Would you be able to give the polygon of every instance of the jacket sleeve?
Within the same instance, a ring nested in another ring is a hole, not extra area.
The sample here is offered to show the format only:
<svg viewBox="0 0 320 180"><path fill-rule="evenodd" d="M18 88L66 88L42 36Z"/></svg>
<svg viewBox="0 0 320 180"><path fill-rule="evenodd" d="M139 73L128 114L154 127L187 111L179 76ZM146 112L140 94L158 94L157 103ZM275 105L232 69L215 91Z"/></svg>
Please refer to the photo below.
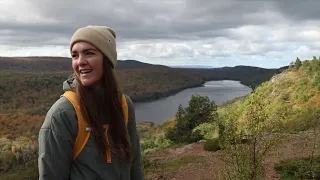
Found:
<svg viewBox="0 0 320 180"><path fill-rule="evenodd" d="M70 132L70 127L68 127L68 122L70 122L70 114L62 110L53 113L49 112L46 117L44 122L39 132L38 143L39 141L39 153L38 162L39 176L39 180L65 180L69 179L70 169L72 161L73 139Z"/></svg>
<svg viewBox="0 0 320 180"><path fill-rule="evenodd" d="M140 139L137 130L136 126L135 111L133 104L133 103L129 97L127 97L127 101L129 110L128 109L129 114L129 118L128 129L131 141L132 151L132 155L133 161L131 166L130 175L130 179L133 180L143 180L143 174L141 164L141 156L140 143Z"/></svg>

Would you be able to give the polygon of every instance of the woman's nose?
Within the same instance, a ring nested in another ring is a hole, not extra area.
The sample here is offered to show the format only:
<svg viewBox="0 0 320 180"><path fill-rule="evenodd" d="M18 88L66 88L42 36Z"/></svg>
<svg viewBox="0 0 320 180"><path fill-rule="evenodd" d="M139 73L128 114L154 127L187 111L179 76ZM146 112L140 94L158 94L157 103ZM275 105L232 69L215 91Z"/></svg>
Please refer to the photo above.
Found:
<svg viewBox="0 0 320 180"><path fill-rule="evenodd" d="M84 65L88 63L87 62L84 56L80 55L79 54L78 63L79 67L80 65Z"/></svg>

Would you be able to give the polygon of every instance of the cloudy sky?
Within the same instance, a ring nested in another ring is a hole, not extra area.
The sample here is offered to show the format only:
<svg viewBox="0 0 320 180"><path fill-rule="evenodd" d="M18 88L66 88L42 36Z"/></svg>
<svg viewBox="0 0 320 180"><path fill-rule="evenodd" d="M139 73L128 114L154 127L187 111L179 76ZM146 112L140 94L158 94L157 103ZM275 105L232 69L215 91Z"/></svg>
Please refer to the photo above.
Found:
<svg viewBox="0 0 320 180"><path fill-rule="evenodd" d="M105 25L114 28L117 34L117 42L118 60L133 59L144 62L174 66L179 65L201 65L217 67L241 65L248 65L269 68L275 68L287 65L298 57L303 60L310 59L314 56L320 57L320 14L318 10L320 4L319 0L189 0L164 0L158 1L146 0L82 0L0 0L0 56L69 56L68 45L70 38L77 28L88 25Z"/></svg>

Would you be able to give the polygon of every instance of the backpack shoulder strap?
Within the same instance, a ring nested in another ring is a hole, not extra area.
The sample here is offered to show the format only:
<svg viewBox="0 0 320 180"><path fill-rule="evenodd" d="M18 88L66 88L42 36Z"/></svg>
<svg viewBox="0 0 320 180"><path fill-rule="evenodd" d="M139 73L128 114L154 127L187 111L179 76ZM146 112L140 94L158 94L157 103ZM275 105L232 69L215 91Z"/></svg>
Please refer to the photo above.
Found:
<svg viewBox="0 0 320 180"><path fill-rule="evenodd" d="M84 119L80 110L79 101L79 99L75 92L71 91L66 91L62 96L66 97L71 103L74 107L78 120L78 134L76 139L75 142L73 150L73 160L75 160L82 150L87 142L90 136L90 130L87 131L87 125L85 120ZM126 126L128 125L128 107L125 95L122 95L122 105L124 116L124 118Z"/></svg>
<svg viewBox="0 0 320 180"><path fill-rule="evenodd" d="M126 127L128 124L128 106L127 101L125 95L122 95L122 105L124 116Z"/></svg>
<svg viewBox="0 0 320 180"><path fill-rule="evenodd" d="M89 138L90 134L90 131L87 131L86 128L86 123L84 119L80 110L79 101L79 99L75 92L71 91L67 91L62 95L65 97L71 102L75 109L78 120L78 134L76 139L75 142L73 150L73 159L77 159L76 158L80 153L84 147Z"/></svg>

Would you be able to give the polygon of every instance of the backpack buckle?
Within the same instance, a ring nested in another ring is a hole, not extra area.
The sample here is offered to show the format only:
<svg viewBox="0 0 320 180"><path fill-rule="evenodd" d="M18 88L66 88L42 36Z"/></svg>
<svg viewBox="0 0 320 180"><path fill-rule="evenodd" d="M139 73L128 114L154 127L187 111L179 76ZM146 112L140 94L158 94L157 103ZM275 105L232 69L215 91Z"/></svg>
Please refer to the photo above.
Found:
<svg viewBox="0 0 320 180"><path fill-rule="evenodd" d="M89 132L91 132L92 128L91 130L91 127L86 127L86 131Z"/></svg>

